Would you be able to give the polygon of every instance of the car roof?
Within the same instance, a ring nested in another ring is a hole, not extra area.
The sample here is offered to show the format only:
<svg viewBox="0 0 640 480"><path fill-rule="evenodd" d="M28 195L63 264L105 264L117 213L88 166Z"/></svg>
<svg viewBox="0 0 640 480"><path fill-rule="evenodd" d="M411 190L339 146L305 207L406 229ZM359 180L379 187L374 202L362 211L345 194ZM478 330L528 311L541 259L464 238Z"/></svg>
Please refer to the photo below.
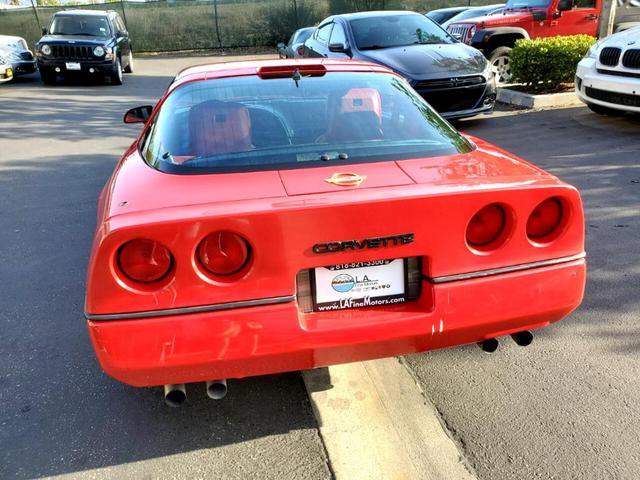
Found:
<svg viewBox="0 0 640 480"><path fill-rule="evenodd" d="M168 90L172 90L185 83L202 80L239 76L257 75L260 67L298 67L316 65L323 65L328 72L363 72L394 73L393 71L379 64L355 60L321 58L323 59L305 59L254 60L197 65L188 67L180 71Z"/></svg>
<svg viewBox="0 0 640 480"><path fill-rule="evenodd" d="M0 40L24 40L24 38L23 37L7 35L0 35Z"/></svg>
<svg viewBox="0 0 640 480"><path fill-rule="evenodd" d="M76 9L74 10L63 10L55 13L54 16L63 16L61 15L70 16L78 15L87 16L106 16L115 12L112 10L107 11L103 10L88 10Z"/></svg>
<svg viewBox="0 0 640 480"><path fill-rule="evenodd" d="M347 20L351 20L365 18L370 18L387 16L410 15L422 15L416 12L400 10L396 11L388 10L390 11L372 11L360 12L344 14L340 14L332 16L332 18L338 17Z"/></svg>

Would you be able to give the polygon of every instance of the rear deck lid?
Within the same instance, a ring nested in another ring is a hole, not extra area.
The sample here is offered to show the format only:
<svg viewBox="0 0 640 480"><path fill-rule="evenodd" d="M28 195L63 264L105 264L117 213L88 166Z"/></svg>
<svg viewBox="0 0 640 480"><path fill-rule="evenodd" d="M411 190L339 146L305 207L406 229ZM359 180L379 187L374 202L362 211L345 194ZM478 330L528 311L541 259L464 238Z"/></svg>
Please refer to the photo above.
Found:
<svg viewBox="0 0 640 480"><path fill-rule="evenodd" d="M383 162L379 163L366 163L347 165L333 163L327 167L307 168L279 171L280 177L288 196L290 196L339 191L356 188L373 188L406 185L416 183L394 162Z"/></svg>

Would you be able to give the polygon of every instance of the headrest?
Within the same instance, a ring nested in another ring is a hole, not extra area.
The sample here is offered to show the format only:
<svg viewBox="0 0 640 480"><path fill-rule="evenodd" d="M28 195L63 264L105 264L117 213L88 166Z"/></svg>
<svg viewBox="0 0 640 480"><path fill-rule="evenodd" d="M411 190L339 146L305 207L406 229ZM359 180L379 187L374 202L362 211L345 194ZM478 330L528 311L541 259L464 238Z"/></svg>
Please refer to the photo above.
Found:
<svg viewBox="0 0 640 480"><path fill-rule="evenodd" d="M245 151L252 149L251 138L251 122L248 109L240 103L211 100L199 104L192 107L189 116L189 126L191 134L193 152L194 156L203 156Z"/></svg>
<svg viewBox="0 0 640 480"><path fill-rule="evenodd" d="M382 119L382 112L381 97L378 91L373 88L352 88L342 97L341 102L340 112L375 112L381 123Z"/></svg>

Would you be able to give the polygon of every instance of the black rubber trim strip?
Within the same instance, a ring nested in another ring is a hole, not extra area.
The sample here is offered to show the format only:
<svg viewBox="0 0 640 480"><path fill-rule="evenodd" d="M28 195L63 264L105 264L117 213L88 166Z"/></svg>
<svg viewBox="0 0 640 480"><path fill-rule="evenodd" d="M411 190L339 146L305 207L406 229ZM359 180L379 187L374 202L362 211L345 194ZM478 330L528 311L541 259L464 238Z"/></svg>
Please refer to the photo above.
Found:
<svg viewBox="0 0 640 480"><path fill-rule="evenodd" d="M295 294L289 296L275 297L234 302L179 308L138 312L134 312L110 314L96 314L84 313L87 320L97 321L120 320L139 319L179 315L219 311L224 310L287 303L294 301L296 298Z"/></svg>
<svg viewBox="0 0 640 480"><path fill-rule="evenodd" d="M585 252L571 256L516 265L466 273L437 277L432 278L427 276L422 277L427 281L434 284L439 284L484 277L520 271L565 263L586 258Z"/></svg>

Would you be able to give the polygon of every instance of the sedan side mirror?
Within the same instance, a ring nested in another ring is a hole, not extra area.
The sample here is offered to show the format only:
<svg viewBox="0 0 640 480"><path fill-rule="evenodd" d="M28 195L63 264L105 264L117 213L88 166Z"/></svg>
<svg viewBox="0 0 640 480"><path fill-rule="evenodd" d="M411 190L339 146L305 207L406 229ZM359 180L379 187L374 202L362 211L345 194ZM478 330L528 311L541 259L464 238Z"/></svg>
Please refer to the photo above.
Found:
<svg viewBox="0 0 640 480"><path fill-rule="evenodd" d="M282 42L278 42L276 46L278 50L281 50L285 48L285 44Z"/></svg>
<svg viewBox="0 0 640 480"><path fill-rule="evenodd" d="M557 5L557 10L560 12L564 11L568 11L572 9L573 5L573 0L559 0L558 7Z"/></svg>
<svg viewBox="0 0 640 480"><path fill-rule="evenodd" d="M350 52L349 48L344 44L342 43L331 43L333 44L329 44L329 51L336 53L344 53L349 54Z"/></svg>
<svg viewBox="0 0 640 480"><path fill-rule="evenodd" d="M149 118L153 110L153 106L145 105L147 106L142 106L133 108L129 110L125 113L123 121L127 124L134 123L145 123Z"/></svg>

